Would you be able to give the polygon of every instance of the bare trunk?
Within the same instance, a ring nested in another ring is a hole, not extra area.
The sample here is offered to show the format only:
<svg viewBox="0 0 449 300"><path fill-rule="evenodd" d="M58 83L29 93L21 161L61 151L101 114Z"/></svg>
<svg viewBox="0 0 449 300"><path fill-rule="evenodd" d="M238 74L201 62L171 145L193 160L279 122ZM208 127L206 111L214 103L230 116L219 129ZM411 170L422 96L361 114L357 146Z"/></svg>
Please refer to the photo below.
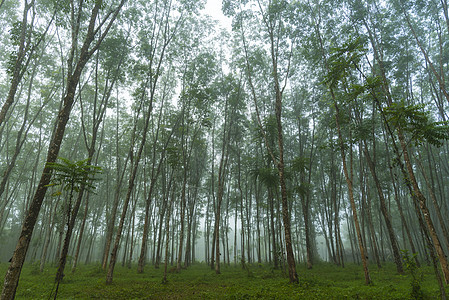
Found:
<svg viewBox="0 0 449 300"><path fill-rule="evenodd" d="M445 283L449 285L449 268L448 261L438 237L437 233L430 215L430 211L428 209L425 196L422 193L419 187L414 174L413 167L410 161L406 144L405 139L400 130L398 130L398 135L402 150L404 159L413 190L425 220L431 238L438 257L442 271L444 275Z"/></svg>
<svg viewBox="0 0 449 300"><path fill-rule="evenodd" d="M111 257L106 279L106 284L111 284L113 279L113 274L115 266L117 259L117 254L120 241L124 224L125 221L130 199L133 192L136 177L138 169L144 146L146 142L147 131L148 131L150 117L152 109L152 101L145 116L145 122L142 134L143 137L141 141L135 157L134 161L131 165L131 171L128 183L128 188L124 203L122 213L120 219L119 225L117 231L114 246L111 252Z"/></svg>
<svg viewBox="0 0 449 300"><path fill-rule="evenodd" d="M334 104L336 111L336 121L340 146L340 150L342 158L343 168L344 173L346 181L348 188L349 197L353 215L354 223L356 230L361 258L363 265L365 277L365 284L371 284L371 280L368 268L367 258L363 244L362 238L361 231L358 219L357 210L354 199L352 182L350 179L346 163L343 139L342 137L339 120L339 110L332 91L331 92L334 100Z"/></svg>
<svg viewBox="0 0 449 300"><path fill-rule="evenodd" d="M184 229L185 224L185 220L186 200L186 196L187 174L187 169L185 164L184 169L184 176L182 190L181 196L180 211L180 223L181 227L180 227L178 251L177 262L177 271L178 273L181 269L181 264L183 251L184 235L185 227Z"/></svg>
<svg viewBox="0 0 449 300"><path fill-rule="evenodd" d="M276 114L278 134L279 158L277 165L279 176L279 180L281 191L282 215L283 223L284 225L285 243L287 255L288 270L290 282L293 283L298 283L299 279L296 270L296 265L293 251L290 221L290 214L289 210L288 203L287 189L285 181L284 158L284 148L282 128L281 118L282 102L282 97L279 88L277 88L276 99Z"/></svg>
<svg viewBox="0 0 449 300"><path fill-rule="evenodd" d="M365 141L364 143L364 148L363 148L367 162L374 180L380 201L381 211L385 221L387 228L391 246L393 250L393 254L396 267L398 273L402 273L404 272L402 264L401 255L400 255L398 243L396 238L391 220L387 208L385 199L379 179L378 179L374 164L368 151L367 146Z"/></svg>
<svg viewBox="0 0 449 300"><path fill-rule="evenodd" d="M77 265L81 248L81 245L82 241L86 222L88 213L88 201L89 195L87 195L85 202L84 214L80 230L78 238L78 241L74 257L72 267L72 272L73 274L76 270Z"/></svg>
<svg viewBox="0 0 449 300"><path fill-rule="evenodd" d="M271 188L268 188L268 193L270 212L270 221L271 237L272 247L271 251L273 259L274 264L274 268L277 269L279 268L278 263L279 265L278 251L276 243L276 237L274 219L274 197Z"/></svg>
<svg viewBox="0 0 449 300"><path fill-rule="evenodd" d="M173 185L173 188L172 197L169 203L167 212L165 228L166 237L165 246L165 251L164 260L165 258L164 267L164 273L162 283L167 283L167 275L169 259L169 255L170 227L169 228L170 222L170 215L172 210L172 206L174 195L175 185Z"/></svg>
<svg viewBox="0 0 449 300"><path fill-rule="evenodd" d="M95 25L99 10L100 10L101 2L96 3L92 11L89 25L85 40L81 49L79 58L73 72L69 76L67 80L67 90L66 95L63 100L63 105L59 113L55 132L50 142L46 162L51 163L56 161L63 140L66 125L69 119L72 107L75 97L76 89L79 82L81 73L89 59L98 47L105 36L125 1L122 1L111 18L107 27L93 49L89 50L91 44L95 37ZM50 168L46 166L43 171L38 185L23 224L20 236L4 281L3 290L1 296L2 299L13 299L16 291L21 271L31 239L32 235L41 207L44 198L50 182L51 176Z"/></svg>

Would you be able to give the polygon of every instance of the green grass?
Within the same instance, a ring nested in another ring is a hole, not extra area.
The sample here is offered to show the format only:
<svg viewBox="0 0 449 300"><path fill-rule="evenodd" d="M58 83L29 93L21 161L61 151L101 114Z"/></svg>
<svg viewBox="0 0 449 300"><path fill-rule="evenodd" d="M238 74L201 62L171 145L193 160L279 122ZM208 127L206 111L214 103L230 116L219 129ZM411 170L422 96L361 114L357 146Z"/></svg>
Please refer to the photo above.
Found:
<svg viewBox="0 0 449 300"><path fill-rule="evenodd" d="M268 266L251 265L248 272L237 266L222 266L222 274L218 275L207 266L198 264L178 273L170 273L166 284L162 283L163 270L147 266L144 274L137 274L136 267L129 269L117 265L114 275L114 281L112 285L105 285L105 273L99 265L80 266L76 273L72 275L68 268L64 280L59 288L58 299L410 299L411 285L411 274L401 275L397 274L393 265L387 265L379 271L375 266L371 266L372 285L365 285L362 267L355 265L349 265L344 268L340 268L330 264L323 263L314 266L313 270L307 270L302 266L297 267L300 280L299 284L289 284L287 276L279 270L273 270ZM29 264L24 266L15 299L48 299L54 286L54 279L57 268L49 267L40 275L36 265ZM424 274L421 286L426 299L439 299L439 291L432 268L425 267L418 270ZM3 262L0 266L1 284L8 265Z"/></svg>

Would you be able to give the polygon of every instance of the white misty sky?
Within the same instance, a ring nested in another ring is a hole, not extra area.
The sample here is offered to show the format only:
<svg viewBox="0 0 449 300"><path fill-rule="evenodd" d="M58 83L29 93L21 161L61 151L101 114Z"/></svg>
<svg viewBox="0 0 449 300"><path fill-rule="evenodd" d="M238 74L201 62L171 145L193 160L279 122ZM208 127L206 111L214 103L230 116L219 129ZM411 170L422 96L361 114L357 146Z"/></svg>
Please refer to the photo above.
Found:
<svg viewBox="0 0 449 300"><path fill-rule="evenodd" d="M204 12L209 15L214 19L218 20L222 26L228 30L230 33L231 29L231 24L232 20L229 18L224 16L221 9L222 9L222 0L207 0L207 1Z"/></svg>

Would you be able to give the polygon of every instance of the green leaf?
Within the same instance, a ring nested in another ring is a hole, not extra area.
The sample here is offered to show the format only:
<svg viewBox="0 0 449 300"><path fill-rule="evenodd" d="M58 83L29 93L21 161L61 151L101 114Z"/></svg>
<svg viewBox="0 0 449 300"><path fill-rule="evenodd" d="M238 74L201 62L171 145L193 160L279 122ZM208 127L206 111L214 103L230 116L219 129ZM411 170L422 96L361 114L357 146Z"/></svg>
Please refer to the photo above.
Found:
<svg viewBox="0 0 449 300"><path fill-rule="evenodd" d="M417 144L421 144L425 141L435 146L439 147L443 145L443 141L449 139L449 122L445 121L435 122L431 120L429 112L425 111L425 105L421 104L413 105L406 105L404 101L393 103L391 106L384 109L384 113L388 116L388 120L394 127L398 127L405 132L411 134L411 140Z"/></svg>

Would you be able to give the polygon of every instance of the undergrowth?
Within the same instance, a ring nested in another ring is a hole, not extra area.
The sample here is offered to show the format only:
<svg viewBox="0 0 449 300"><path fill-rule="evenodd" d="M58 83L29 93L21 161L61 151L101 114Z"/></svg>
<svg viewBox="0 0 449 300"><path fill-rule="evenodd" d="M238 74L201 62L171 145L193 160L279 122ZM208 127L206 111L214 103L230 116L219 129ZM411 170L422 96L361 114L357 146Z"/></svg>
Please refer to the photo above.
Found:
<svg viewBox="0 0 449 300"><path fill-rule="evenodd" d="M64 299L410 299L417 294L410 294L410 282L414 281L411 272L401 275L396 272L394 265L386 265L380 269L371 266L371 276L374 284L368 286L364 284L363 270L361 266L349 264L344 268L321 262L308 271L303 265L298 265L299 284L289 284L287 275L280 270L275 270L270 265L250 264L246 263L243 267L239 264L234 266L222 265L221 274L217 275L208 265L196 264L178 273L171 273L167 275L168 282L162 285L163 268L157 269L147 265L143 274L137 274L136 265L131 268L116 266L113 284L105 285L106 274L99 264L80 265L75 273L70 273L70 268L66 269L64 280L59 288L58 299ZM25 264L15 299L48 299L54 285L56 267L46 267L43 273L36 273L36 264ZM424 299L438 299L439 290L431 268L423 266L420 270L420 297ZM0 262L0 275L4 278L8 265Z"/></svg>

